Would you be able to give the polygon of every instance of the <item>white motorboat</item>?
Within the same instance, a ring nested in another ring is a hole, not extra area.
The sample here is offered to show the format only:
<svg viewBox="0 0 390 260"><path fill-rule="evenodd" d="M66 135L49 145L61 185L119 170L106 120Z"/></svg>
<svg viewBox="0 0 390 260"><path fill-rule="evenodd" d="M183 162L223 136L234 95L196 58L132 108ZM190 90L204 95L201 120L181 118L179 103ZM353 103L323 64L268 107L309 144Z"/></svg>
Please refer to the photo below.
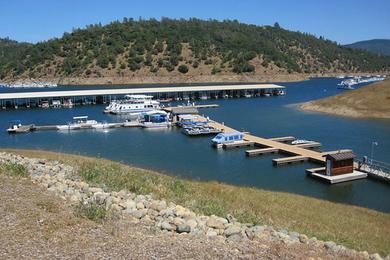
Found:
<svg viewBox="0 0 390 260"><path fill-rule="evenodd" d="M93 125L92 124L92 128L99 129L103 129L112 128L116 126L118 124L114 123L100 122L97 123Z"/></svg>
<svg viewBox="0 0 390 260"><path fill-rule="evenodd" d="M279 96L284 96L286 94L284 90L275 90L274 93L274 95Z"/></svg>
<svg viewBox="0 0 390 260"><path fill-rule="evenodd" d="M313 141L301 139L299 139L292 141L292 143L290 144L294 145L305 144L312 143Z"/></svg>
<svg viewBox="0 0 390 260"><path fill-rule="evenodd" d="M141 114L153 110L160 109L160 102L156 101L157 100L152 100L153 96L141 95L127 95L125 100L111 102L105 109L104 112L115 114Z"/></svg>
<svg viewBox="0 0 390 260"><path fill-rule="evenodd" d="M142 125L142 127L147 128L166 128L170 126L170 122L158 122L160 123L154 122L143 122Z"/></svg>
<svg viewBox="0 0 390 260"><path fill-rule="evenodd" d="M73 117L73 122L66 125L58 125L56 126L58 130L71 130L82 129L93 128L93 126L98 124L99 123L95 120L88 120L88 116L76 116L78 117Z"/></svg>
<svg viewBox="0 0 390 260"><path fill-rule="evenodd" d="M149 128L166 128L170 126L169 117L168 113L164 111L160 110L156 110L154 111L150 111L143 114L143 120L142 127Z"/></svg>

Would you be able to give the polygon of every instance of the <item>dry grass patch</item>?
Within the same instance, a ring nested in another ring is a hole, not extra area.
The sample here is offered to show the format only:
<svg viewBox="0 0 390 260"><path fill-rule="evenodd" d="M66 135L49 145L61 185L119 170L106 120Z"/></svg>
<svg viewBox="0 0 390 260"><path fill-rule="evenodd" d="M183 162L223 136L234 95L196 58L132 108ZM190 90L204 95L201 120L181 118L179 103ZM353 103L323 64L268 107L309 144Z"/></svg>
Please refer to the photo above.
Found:
<svg viewBox="0 0 390 260"><path fill-rule="evenodd" d="M390 79L387 80L371 84L356 90L347 91L337 95L318 100L307 102L300 105L302 109L316 112L320 112L352 117L375 118L381 118L390 119Z"/></svg>

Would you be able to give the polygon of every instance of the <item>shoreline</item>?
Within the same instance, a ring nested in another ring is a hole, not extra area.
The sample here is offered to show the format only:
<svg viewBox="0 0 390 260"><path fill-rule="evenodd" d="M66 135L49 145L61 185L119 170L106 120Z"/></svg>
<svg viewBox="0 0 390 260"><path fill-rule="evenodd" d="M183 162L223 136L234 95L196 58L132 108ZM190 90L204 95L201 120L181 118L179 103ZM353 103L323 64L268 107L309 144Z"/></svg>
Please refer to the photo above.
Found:
<svg viewBox="0 0 390 260"><path fill-rule="evenodd" d="M385 120L389 120L390 116L388 115L376 114L370 114L368 115L352 109L346 106L336 107L326 107L314 104L315 101L308 101L310 102L299 103L301 104L296 104L296 108L302 111L318 113L334 116L356 119L362 119Z"/></svg>
<svg viewBox="0 0 390 260"><path fill-rule="evenodd" d="M117 162L102 158L98 158L53 152L49 152L34 150L6 149L0 149L0 152L6 152L21 155L27 158L35 158L58 161L64 164L71 165L81 170L77 175L83 180L98 187L104 187L105 192L116 192L120 190L127 189L138 194L154 194L156 198L179 204L192 210L197 214L224 216L231 214L242 223L252 223L272 226L279 230L292 230L316 237L324 241L331 240L357 250L367 250L373 252L379 252L385 255L389 253L388 249L384 243L388 238L388 234L381 228L390 225L389 214L357 206L331 202L299 195L282 192L271 191L254 188L239 187L223 183L191 181L176 177L167 176L157 172L136 168ZM368 240L370 236L374 236L378 238ZM310 207L303 207L302 205L310 205ZM360 230L356 236L356 229Z"/></svg>
<svg viewBox="0 0 390 260"><path fill-rule="evenodd" d="M368 85L354 90L350 90L336 95L316 100L314 100L298 104L298 109L305 111L315 112L351 118L362 119L375 119L390 120L390 104L389 100L390 96L390 80L387 79L383 81L372 83Z"/></svg>
<svg viewBox="0 0 390 260"><path fill-rule="evenodd" d="M32 79L24 78L18 78L5 80L1 83L11 84L20 81L32 81L53 82L59 85L66 86L71 86L80 85L84 86L107 85L117 85L140 84L182 84L211 83L215 84L232 83L260 83L283 82L296 82L303 81L315 78L324 78L335 77L344 75L355 76L368 75L371 73L333 73L315 74L294 73L290 74L255 74L251 75L245 74L206 75L176 75L168 76L164 75L160 76L155 75L147 76L113 77L91 77L87 78L79 77L40 77Z"/></svg>

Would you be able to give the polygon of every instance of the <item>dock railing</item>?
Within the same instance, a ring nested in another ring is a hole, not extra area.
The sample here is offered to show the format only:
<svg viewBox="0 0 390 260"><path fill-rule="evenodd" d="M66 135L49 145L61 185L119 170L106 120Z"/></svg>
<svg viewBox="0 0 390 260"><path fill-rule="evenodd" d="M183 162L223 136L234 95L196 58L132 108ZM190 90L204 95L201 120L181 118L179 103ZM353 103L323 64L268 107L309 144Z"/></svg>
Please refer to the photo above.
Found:
<svg viewBox="0 0 390 260"><path fill-rule="evenodd" d="M390 164L380 161L374 160L370 158L369 158L365 161L361 160L357 160L359 167L360 170L366 172L370 175L374 177L377 177L390 181Z"/></svg>

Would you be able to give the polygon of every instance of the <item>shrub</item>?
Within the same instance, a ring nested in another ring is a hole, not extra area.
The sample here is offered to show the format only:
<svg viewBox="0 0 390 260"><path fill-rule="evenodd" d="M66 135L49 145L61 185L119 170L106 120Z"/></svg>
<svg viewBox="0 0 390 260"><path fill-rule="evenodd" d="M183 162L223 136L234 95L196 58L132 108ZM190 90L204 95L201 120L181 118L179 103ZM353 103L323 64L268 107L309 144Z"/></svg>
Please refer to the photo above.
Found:
<svg viewBox="0 0 390 260"><path fill-rule="evenodd" d="M29 175L27 170L24 166L14 163L7 163L5 164L1 164L0 167L0 172L1 174L5 174L13 176L28 177L28 175Z"/></svg>
<svg viewBox="0 0 390 260"><path fill-rule="evenodd" d="M178 68L178 71L184 74L187 73L189 69L188 66L184 65L180 65Z"/></svg>
<svg viewBox="0 0 390 260"><path fill-rule="evenodd" d="M193 68L198 68L199 64L199 63L196 59L192 64Z"/></svg>

